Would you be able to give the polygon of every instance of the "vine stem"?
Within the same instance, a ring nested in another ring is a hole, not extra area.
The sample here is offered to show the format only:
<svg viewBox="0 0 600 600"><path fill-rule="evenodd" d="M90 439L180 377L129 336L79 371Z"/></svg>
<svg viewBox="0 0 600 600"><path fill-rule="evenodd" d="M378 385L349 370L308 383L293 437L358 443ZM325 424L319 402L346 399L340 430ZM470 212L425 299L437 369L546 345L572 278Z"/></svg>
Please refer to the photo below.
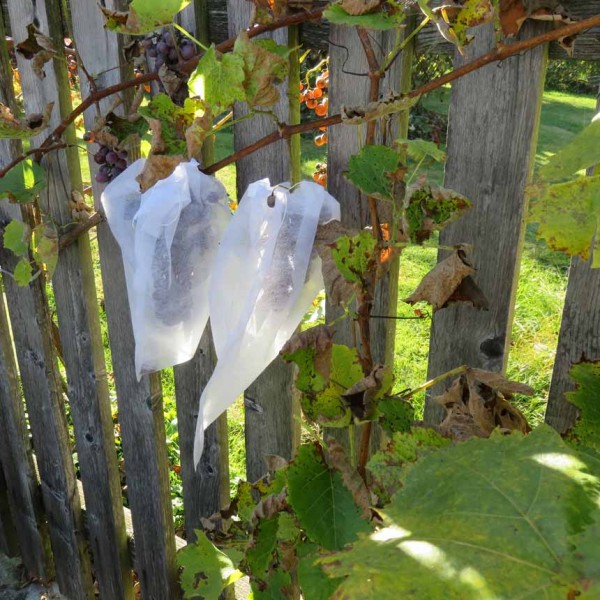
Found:
<svg viewBox="0 0 600 600"><path fill-rule="evenodd" d="M553 41L563 36L572 36L593 27L600 26L600 14L526 40L497 48L460 67L409 92L408 97L415 97L432 91L463 76L491 63L501 61L547 42ZM337 114L320 119L295 125L282 124L278 131L274 132L204 169L204 173L211 174L264 147L281 139L286 139L295 134L340 124L342 122L341 115ZM97 97L90 96L61 123L59 134L83 112L98 100L137 85L156 80L158 76L153 73L100 90ZM70 232L80 235L100 223L104 218L96 213L86 221L76 226L60 239L65 241L65 246L72 244ZM13 167L27 157L21 156L0 171L0 179ZM222 51L233 46L234 40L228 40L216 48ZM253 36L264 32L264 26L252 28L249 33ZM44 143L49 145L54 142L58 127ZM316 18L315 11L306 11L305 20ZM277 21L280 27L288 26L285 18Z"/></svg>

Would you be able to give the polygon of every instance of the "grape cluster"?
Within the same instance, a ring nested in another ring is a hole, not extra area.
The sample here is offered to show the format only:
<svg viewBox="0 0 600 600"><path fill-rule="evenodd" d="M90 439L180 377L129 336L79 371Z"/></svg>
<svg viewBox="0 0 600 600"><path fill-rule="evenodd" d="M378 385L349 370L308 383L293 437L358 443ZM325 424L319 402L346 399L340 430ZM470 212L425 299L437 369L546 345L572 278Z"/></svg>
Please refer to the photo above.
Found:
<svg viewBox="0 0 600 600"><path fill-rule="evenodd" d="M163 31L162 34L150 36L142 40L141 44L145 51L147 56L154 59L154 71L156 72L165 64L171 68L177 66L180 60L186 61L192 59L197 53L197 49L194 43L188 37L178 37L176 39L170 31Z"/></svg>
<svg viewBox="0 0 600 600"><path fill-rule="evenodd" d="M328 101L327 92L329 80L329 73L327 69L323 69L316 77L314 82L314 86L311 87L311 77L314 71L312 70L308 71L305 79L306 85L300 82L300 102L309 110L314 111L317 117L325 117L328 113ZM326 127L319 128L320 133L313 139L316 146L324 146L327 142L327 136Z"/></svg>
<svg viewBox="0 0 600 600"><path fill-rule="evenodd" d="M127 151L123 150L116 150L104 145L100 144L98 150L94 156L94 161L101 166L95 177L97 183L107 183L111 181L124 171L127 167Z"/></svg>

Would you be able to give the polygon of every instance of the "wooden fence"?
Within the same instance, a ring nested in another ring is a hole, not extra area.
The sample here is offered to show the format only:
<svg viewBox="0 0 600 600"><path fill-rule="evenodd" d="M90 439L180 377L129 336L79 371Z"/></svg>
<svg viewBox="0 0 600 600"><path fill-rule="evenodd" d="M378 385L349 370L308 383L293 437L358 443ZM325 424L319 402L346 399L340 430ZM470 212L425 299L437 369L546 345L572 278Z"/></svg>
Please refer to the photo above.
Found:
<svg viewBox="0 0 600 600"><path fill-rule="evenodd" d="M89 235L63 250L52 281L63 370L59 368L55 329L43 277L22 288L4 275L0 314L0 550L21 555L28 575L44 580L55 578L63 594L71 599L93 598L96 581L102 599L134 598L134 570L144 599L162 600L179 597L175 549L182 541L174 533L160 376L156 374L135 379L134 344L120 251L106 224L97 226L97 242L102 278L103 309L99 303ZM498 370L506 366L526 208L524 190L533 162L548 49L542 47L479 70L453 85L449 127L446 184L472 199L475 206L468 216L443 232L442 244L473 243L478 282L490 299L490 311L480 313L458 305L434 315L429 370L431 377L463 363ZM5 25L17 43L27 37L26 26L32 22L61 48L65 22L83 63L100 90L130 76L121 51L127 40L104 29L96 0L72 0L68 17L63 0L7 0L0 23L0 102L15 107L4 31ZM216 361L208 330L193 360L174 369L187 541L192 539L203 518L227 504L229 486L227 424L225 415L210 427L200 469L193 470L192 448L198 399ZM245 394L247 477L253 481L265 473L264 454L292 457L299 435L290 368L276 359ZM564 431L574 418L562 394L571 387L566 370L583 353L589 359L600 359L600 278L579 260L573 262L546 420ZM354 75L368 70L355 30L333 25L327 34L331 44L330 105L363 103L368 96L368 78ZM73 224L71 193L83 189L74 129L68 129L66 139L72 146L44 158L49 183L39 201L60 228ZM45 64L45 79L36 78L30 63L17 56L25 112L40 113L50 100L56 103L50 126L56 126L71 110L66 64L58 59ZM340 200L346 225L366 226L365 199L341 177L349 157L358 147L357 131L339 126L331 129L328 160L330 192ZM289 177L287 146L281 141L237 163L238 197L250 181L267 176L279 181ZM100 325L100 309L106 313L130 508L124 511L115 444L107 370ZM225 16L230 37L247 25L250 2L230 0L214 4L214 35L221 38ZM379 286L376 303L378 315L396 314L398 265ZM392 359L395 321L380 319L374 327L375 360ZM272 120L253 119L234 126L235 147L242 147L273 130ZM409 47L383 82L384 89L404 90L409 88L413 49ZM206 38L207 2L197 0L179 16L185 27ZM31 210L0 201L0 229L13 219L33 220ZM495 41L491 28L483 27L462 62L491 48ZM0 165L5 165L22 150L18 142L0 140ZM598 30L585 34L586 58L599 58ZM577 14L600 13L600 2L571 2ZM0 244L0 265L10 272L16 258ZM389 34L373 34L379 53L390 47ZM533 22L525 27L520 37L535 35L548 25ZM67 414L74 432L79 471L74 466ZM86 127L92 128L97 111L94 107L85 114ZM100 184L92 183L95 209L99 210ZM440 414L428 403L426 419L434 423ZM276 108L281 119L287 120L288 104L284 101ZM394 125L401 134L407 133L405 117ZM105 0L107 8L120 8L121 0ZM279 43L286 41L285 29L274 34ZM417 41L417 47L429 48L426 35ZM90 94L82 76L82 95ZM90 160L92 177L98 166Z"/></svg>

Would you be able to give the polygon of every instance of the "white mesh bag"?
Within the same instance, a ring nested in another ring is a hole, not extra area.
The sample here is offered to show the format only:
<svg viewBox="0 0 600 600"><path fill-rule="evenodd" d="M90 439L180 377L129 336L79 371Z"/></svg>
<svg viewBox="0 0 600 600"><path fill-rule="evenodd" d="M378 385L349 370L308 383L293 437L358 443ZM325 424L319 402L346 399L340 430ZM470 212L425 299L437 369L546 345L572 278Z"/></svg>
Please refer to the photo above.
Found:
<svg viewBox="0 0 600 600"><path fill-rule="evenodd" d="M124 264L135 343L135 366L138 379L144 374L185 362L193 357L208 319L208 291L210 283L211 269L220 239L231 217L225 188L215 179L200 172L196 161L181 163L168 178L159 181L142 195L136 179L145 164L142 159L137 161L106 187L101 199L108 223L121 248Z"/></svg>
<svg viewBox="0 0 600 600"><path fill-rule="evenodd" d="M203 450L204 431L256 378L276 356L298 326L318 292L323 288L320 259L313 247L317 226L340 217L340 208L337 201L315 182L303 181L289 192L289 183L272 188L267 178L249 186L223 237L215 262L209 297L211 325L218 363L201 396L194 448L194 463L198 464Z"/></svg>

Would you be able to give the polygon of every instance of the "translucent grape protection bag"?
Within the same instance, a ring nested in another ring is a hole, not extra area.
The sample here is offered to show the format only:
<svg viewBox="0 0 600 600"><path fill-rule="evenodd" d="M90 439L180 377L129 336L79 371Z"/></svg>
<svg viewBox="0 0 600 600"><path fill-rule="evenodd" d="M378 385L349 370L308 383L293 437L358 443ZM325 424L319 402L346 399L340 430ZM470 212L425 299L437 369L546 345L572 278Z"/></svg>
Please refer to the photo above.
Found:
<svg viewBox="0 0 600 600"><path fill-rule="evenodd" d="M209 296L211 327L218 360L215 370L201 395L194 448L194 463L198 464L203 450L205 429L236 400L277 355L285 343L292 335L323 285L320 259L313 247L317 226L340 218L340 204L317 183L304 181L290 189L289 183L271 187L268 178L249 185L223 237L214 265Z"/></svg>
<svg viewBox="0 0 600 600"><path fill-rule="evenodd" d="M231 218L226 191L220 182L198 170L197 161L181 163L168 178L161 180L142 194L136 179L143 169L144 160L140 158L106 187L101 199L106 215L108 224L122 251L135 344L135 365L137 377L187 361L194 356L208 319L208 293L212 266L220 240Z"/></svg>

